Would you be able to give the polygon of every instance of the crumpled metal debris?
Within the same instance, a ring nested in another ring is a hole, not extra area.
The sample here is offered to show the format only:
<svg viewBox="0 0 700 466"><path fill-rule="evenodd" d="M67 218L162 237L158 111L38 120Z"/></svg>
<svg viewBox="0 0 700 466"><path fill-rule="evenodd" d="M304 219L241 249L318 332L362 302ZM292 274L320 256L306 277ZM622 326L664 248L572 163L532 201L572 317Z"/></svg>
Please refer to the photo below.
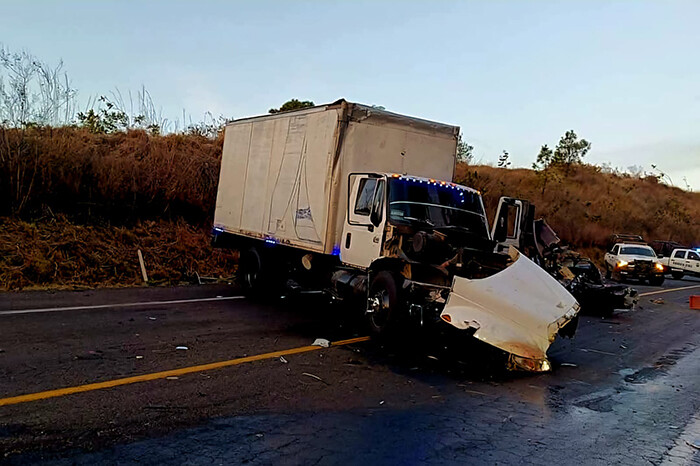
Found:
<svg viewBox="0 0 700 466"><path fill-rule="evenodd" d="M326 339L321 338L317 338L312 344L312 346L319 346L327 348L330 346L330 341Z"/></svg>

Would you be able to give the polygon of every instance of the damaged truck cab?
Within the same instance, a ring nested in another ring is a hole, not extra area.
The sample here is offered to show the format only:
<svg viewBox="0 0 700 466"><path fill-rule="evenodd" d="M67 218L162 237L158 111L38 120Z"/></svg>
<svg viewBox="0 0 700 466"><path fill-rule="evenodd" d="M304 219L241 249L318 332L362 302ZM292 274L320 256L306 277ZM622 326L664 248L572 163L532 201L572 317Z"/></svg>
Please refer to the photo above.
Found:
<svg viewBox="0 0 700 466"><path fill-rule="evenodd" d="M509 367L531 370L549 370L545 352L557 334L573 335L579 306L575 298L550 275L513 247L500 247L492 237L480 192L453 182L459 128L397 114L342 100L328 105L235 121L226 126L213 232L214 246L238 248L241 252L238 275L248 292L269 295L276 290L322 290L337 300L358 304L357 309L365 313L371 330L377 334L400 333L406 324L449 326L508 353Z"/></svg>
<svg viewBox="0 0 700 466"><path fill-rule="evenodd" d="M365 269L367 276L367 315L372 330L377 333L389 332L409 320L423 324L439 321L509 353L509 367L530 370L548 370L547 350L558 333L571 337L575 331L578 303L557 281L513 247L495 242L491 236L481 194L476 190L447 181L400 174L351 174L349 183L350 191L343 245L340 250L340 261L353 268L336 273L345 276L340 282L352 282L360 273L357 268ZM357 294L366 294L362 286Z"/></svg>

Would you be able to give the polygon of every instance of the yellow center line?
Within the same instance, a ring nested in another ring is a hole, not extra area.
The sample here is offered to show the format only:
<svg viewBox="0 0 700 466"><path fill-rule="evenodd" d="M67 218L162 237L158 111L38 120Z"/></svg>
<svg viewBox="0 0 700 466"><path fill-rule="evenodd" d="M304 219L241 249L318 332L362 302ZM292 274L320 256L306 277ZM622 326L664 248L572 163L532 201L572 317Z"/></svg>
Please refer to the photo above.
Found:
<svg viewBox="0 0 700 466"><path fill-rule="evenodd" d="M35 401L78 393L91 391L142 382L160 379L216 369L267 359L277 358L284 356L314 351L324 349L320 346L305 346L289 349L218 362L158 372L100 382L28 394L0 399L0 406L4 406ZM343 340L330 343L332 347L368 341L371 337L366 336Z"/></svg>
<svg viewBox="0 0 700 466"><path fill-rule="evenodd" d="M692 286L684 287L669 289L657 291L643 293L638 295L641 297L659 294L671 292L676 291L686 290L700 287L700 285L694 285Z"/></svg>

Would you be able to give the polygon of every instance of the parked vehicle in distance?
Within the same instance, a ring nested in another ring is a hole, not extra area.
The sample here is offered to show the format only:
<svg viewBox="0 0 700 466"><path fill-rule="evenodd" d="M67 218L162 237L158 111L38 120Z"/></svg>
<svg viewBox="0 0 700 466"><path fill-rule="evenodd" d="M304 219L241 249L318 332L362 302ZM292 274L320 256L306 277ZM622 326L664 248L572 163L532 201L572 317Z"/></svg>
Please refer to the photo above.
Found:
<svg viewBox="0 0 700 466"><path fill-rule="evenodd" d="M641 237L635 237L631 239L628 238L625 242L616 242L605 255L606 278L618 281L623 281L627 279L635 279L648 281L650 285L657 286L662 285L665 279L664 274L664 267L659 261L653 249L649 245L645 244ZM615 235L619 237L622 235Z"/></svg>
<svg viewBox="0 0 700 466"><path fill-rule="evenodd" d="M675 241L665 240L656 240L648 243L654 250L658 258L670 257L674 249L691 249L686 245L682 244Z"/></svg>
<svg viewBox="0 0 700 466"><path fill-rule="evenodd" d="M363 312L373 333L401 337L402 329L410 326L435 326L488 344L503 351L508 368L539 371L551 369L545 353L557 335L574 336L580 304L555 279L514 248L496 253L480 191L453 183L459 127L391 113L381 109L340 100L328 105L238 120L226 125L213 229L213 246L240 249L239 276L248 293L269 296L296 290L319 290Z"/></svg>
<svg viewBox="0 0 700 466"><path fill-rule="evenodd" d="M660 263L664 266L666 273L670 273L674 279L681 279L686 274L691 275L700 276L700 254L698 251L686 248L679 248L673 250L670 255L659 259Z"/></svg>

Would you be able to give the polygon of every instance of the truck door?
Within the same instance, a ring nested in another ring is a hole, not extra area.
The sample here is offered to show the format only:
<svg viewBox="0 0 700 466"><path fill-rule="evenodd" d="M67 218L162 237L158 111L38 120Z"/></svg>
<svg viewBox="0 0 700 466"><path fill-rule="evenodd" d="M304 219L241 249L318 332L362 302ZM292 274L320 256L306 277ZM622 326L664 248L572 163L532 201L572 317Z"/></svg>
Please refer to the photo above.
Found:
<svg viewBox="0 0 700 466"><path fill-rule="evenodd" d="M671 267L680 270L684 270L686 261L685 259L686 251L684 250L676 250L670 260L669 265Z"/></svg>
<svg viewBox="0 0 700 466"><path fill-rule="evenodd" d="M496 252L506 251L510 245L520 249L520 242L522 231L522 224L523 202L522 200L506 197L501 197L497 209L491 234L493 240L497 242L496 248Z"/></svg>
<svg viewBox="0 0 700 466"><path fill-rule="evenodd" d="M368 174L350 174L349 182L348 206L340 251L340 260L346 264L366 268L376 259L380 256L386 218L385 212L386 208L386 180L378 175Z"/></svg>
<svg viewBox="0 0 700 466"><path fill-rule="evenodd" d="M693 251L688 251L686 258L686 271L697 273L695 274L700 274L700 255Z"/></svg>

